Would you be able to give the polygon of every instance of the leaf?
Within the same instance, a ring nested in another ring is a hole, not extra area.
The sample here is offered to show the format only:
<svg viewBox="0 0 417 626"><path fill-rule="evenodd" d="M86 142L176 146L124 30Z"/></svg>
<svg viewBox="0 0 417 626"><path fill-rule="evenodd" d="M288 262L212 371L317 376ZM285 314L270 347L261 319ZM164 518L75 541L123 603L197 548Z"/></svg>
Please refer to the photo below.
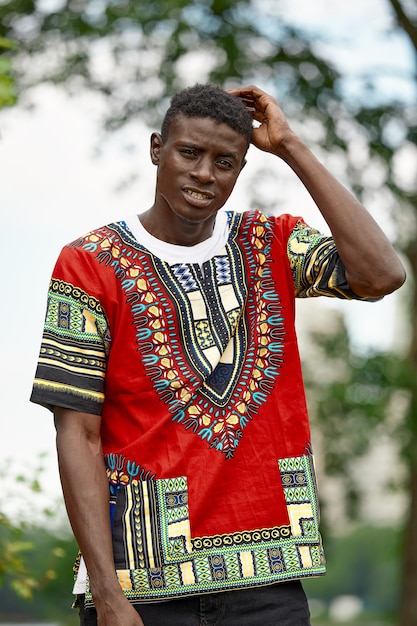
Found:
<svg viewBox="0 0 417 626"><path fill-rule="evenodd" d="M8 39L4 37L0 36L0 48L11 50L15 48L16 46L16 44L9 39Z"/></svg>
<svg viewBox="0 0 417 626"><path fill-rule="evenodd" d="M26 600L31 600L34 595L34 590L38 587L37 582L35 579L28 577L22 577L17 579L12 580L10 584L11 588L21 597Z"/></svg>

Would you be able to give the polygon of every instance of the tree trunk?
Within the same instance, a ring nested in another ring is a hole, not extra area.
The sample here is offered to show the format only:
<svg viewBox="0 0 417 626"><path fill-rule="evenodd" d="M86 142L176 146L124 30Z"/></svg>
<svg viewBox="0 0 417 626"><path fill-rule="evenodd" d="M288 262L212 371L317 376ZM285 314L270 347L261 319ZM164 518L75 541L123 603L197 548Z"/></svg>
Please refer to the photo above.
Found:
<svg viewBox="0 0 417 626"><path fill-rule="evenodd" d="M417 446L415 441L413 454L414 458L410 474L410 502L407 526L405 534L404 557L403 582L399 621L399 626L408 626L417 625L417 595L416 591L417 587L417 464L415 460L417 456ZM417 415L413 414L416 420Z"/></svg>
<svg viewBox="0 0 417 626"><path fill-rule="evenodd" d="M417 249L414 244L407 252L407 257L409 261L410 273L408 280L413 282L411 287L412 295L410 299L412 333L409 357L411 380L411 400L408 424L411 438L409 451L409 490L410 498L407 525L405 535L402 595L399 620L400 626L417 626L417 620ZM415 52L417 61L417 35L416 20L412 11L407 11L407 3L396 0L389 0L400 27L404 30ZM415 204L414 208L417 216L417 208Z"/></svg>
<svg viewBox="0 0 417 626"><path fill-rule="evenodd" d="M399 621L399 626L408 626L417 625L417 499L417 315L417 250L412 250L407 255L411 270L408 280L413 281L412 289L411 308L412 335L410 346L409 360L412 377L410 410L409 417L410 440L409 457L409 491L410 497L407 524L405 534L403 579L401 603Z"/></svg>

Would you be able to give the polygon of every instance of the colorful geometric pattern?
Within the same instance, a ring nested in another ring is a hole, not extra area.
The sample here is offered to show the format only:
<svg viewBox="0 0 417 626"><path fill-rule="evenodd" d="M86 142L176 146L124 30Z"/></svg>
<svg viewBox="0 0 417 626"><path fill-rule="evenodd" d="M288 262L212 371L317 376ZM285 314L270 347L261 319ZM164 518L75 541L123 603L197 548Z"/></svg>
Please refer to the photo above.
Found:
<svg viewBox="0 0 417 626"><path fill-rule="evenodd" d="M287 509L290 521L292 536L307 539L316 537L319 531L318 526L318 505L315 481L311 455L306 455L301 457L283 459L278 462Z"/></svg>
<svg viewBox="0 0 417 626"><path fill-rule="evenodd" d="M287 252L293 276L296 297L303 298L321 296L330 296L345 299L361 299L350 289L346 280L344 267L338 255L335 243L332 237L326 237L318 231L308 226L300 220L296 225L288 239Z"/></svg>
<svg viewBox="0 0 417 626"><path fill-rule="evenodd" d="M269 251L272 234L266 217L259 213L242 223L242 214L229 214L230 236L223 252L202 265L181 263L171 266L141 248L122 223L112 225L89 235L76 244L95 254L100 261L112 265L132 310L138 347L146 370L156 391L167 405L173 420L205 440L211 449L221 451L228 459L232 458L247 425L257 413L259 406L266 402L282 361L284 327L279 298L271 279ZM133 247L127 252L126 244L131 241Z"/></svg>
<svg viewBox="0 0 417 626"><path fill-rule="evenodd" d="M213 589L223 590L323 574L326 568L317 525L317 502L311 454L298 457L278 460L278 467L285 495L290 522L290 526L209 537L191 537L188 508L188 487L186 477L138 481L134 479L127 484L122 483L117 490L117 524L113 526L113 541L115 548L115 563L119 579L125 594L133 601L154 600L209 591ZM92 604L91 593L87 587L86 603ZM129 568L125 567L127 553Z"/></svg>
<svg viewBox="0 0 417 626"><path fill-rule="evenodd" d="M93 413L99 412L104 397L103 386L106 369L106 360L111 340L105 315L99 302L77 287L63 281L53 279L50 284L43 338L34 386L42 392L53 392L56 400L55 404L66 406L73 395L88 403Z"/></svg>
<svg viewBox="0 0 417 626"><path fill-rule="evenodd" d="M195 434L214 451L219 451L228 459L232 459L248 424L268 400L280 372L284 357L283 350L285 332L280 299L272 274L271 243L274 237L273 221L257 211L244 214L229 213L229 239L223 251L202 265L181 263L172 266L154 256L139 244L123 222L97 229L72 244L72 248L81 248L113 271L130 310L138 348L145 371L155 391L166 405L173 421ZM33 391L41 400L51 392L55 397L55 404L77 404L77 397L87 401L86 411L99 414L104 400L103 389L107 357L111 340L105 314L97 300L68 282L52 280L41 355ZM297 295L302 296L322 294L351 297L333 240L313 230L300 221L289 236L287 251Z"/></svg>

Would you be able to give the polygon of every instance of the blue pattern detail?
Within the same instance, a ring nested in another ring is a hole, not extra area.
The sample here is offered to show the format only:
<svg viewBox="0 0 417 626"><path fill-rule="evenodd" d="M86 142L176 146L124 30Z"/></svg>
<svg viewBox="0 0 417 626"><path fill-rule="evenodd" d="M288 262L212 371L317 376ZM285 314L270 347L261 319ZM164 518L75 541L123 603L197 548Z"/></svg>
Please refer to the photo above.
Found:
<svg viewBox="0 0 417 626"><path fill-rule="evenodd" d="M216 279L218 285L223 285L232 283L231 277L230 264L228 257L224 256L215 257Z"/></svg>
<svg viewBox="0 0 417 626"><path fill-rule="evenodd" d="M233 366L229 364L220 363L215 369L211 375L207 378L206 384L212 388L218 394L222 395L227 387L231 379L233 370Z"/></svg>
<svg viewBox="0 0 417 626"><path fill-rule="evenodd" d="M191 272L190 266L186 264L178 264L171 267L171 268L176 278L186 293L198 290L198 285Z"/></svg>

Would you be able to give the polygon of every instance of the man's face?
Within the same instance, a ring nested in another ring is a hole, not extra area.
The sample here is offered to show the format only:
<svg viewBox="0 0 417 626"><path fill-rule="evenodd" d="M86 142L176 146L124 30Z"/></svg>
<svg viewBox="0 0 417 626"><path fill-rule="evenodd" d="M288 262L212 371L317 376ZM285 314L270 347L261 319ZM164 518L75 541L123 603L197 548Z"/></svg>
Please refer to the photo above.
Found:
<svg viewBox="0 0 417 626"><path fill-rule="evenodd" d="M153 163L158 166L157 183L154 209L167 226L177 227L181 223L201 225L205 221L213 222L217 212L225 203L232 191L244 163L247 146L245 137L225 124L220 124L209 118L196 118L182 116L172 121L167 139L163 143L160 134L153 134L151 142L151 156Z"/></svg>

